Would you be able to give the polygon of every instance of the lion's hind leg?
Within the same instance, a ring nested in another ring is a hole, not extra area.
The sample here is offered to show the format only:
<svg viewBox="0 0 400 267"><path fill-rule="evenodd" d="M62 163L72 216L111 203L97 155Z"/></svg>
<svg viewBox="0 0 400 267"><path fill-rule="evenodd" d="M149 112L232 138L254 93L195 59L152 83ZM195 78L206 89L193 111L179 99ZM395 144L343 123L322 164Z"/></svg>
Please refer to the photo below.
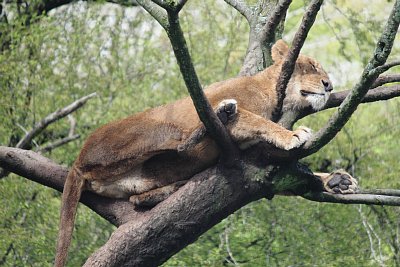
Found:
<svg viewBox="0 0 400 267"><path fill-rule="evenodd" d="M350 174L343 170L337 170L329 174L327 173L313 173L320 178L323 184L324 189L328 192L338 194L350 194L357 193L358 189L358 184L357 180L350 175Z"/></svg>
<svg viewBox="0 0 400 267"><path fill-rule="evenodd" d="M140 207L153 207L166 199L175 192L182 186L187 183L188 180L183 180L165 186L154 189L138 195L132 195L129 199L129 201L135 204L135 206Z"/></svg>

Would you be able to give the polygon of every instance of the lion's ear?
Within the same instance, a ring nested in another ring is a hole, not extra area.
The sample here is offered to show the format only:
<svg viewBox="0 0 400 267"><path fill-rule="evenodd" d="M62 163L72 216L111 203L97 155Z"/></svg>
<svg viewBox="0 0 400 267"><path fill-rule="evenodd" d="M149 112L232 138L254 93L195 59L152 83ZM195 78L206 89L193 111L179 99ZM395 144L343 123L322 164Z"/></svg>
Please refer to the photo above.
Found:
<svg viewBox="0 0 400 267"><path fill-rule="evenodd" d="M281 39L279 39L272 47L271 52L272 58L275 63L282 61L287 54L289 50L289 48L287 44Z"/></svg>

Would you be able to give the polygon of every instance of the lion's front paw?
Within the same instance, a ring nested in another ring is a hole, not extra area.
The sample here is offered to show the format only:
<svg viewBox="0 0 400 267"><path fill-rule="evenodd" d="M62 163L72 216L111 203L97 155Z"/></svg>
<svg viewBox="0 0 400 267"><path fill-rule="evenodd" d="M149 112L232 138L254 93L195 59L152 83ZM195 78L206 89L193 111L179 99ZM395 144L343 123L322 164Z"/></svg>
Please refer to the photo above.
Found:
<svg viewBox="0 0 400 267"><path fill-rule="evenodd" d="M218 104L218 106L215 111L217 115L223 124L225 124L229 121L233 120L235 117L237 113L237 101L234 99L225 99Z"/></svg>
<svg viewBox="0 0 400 267"><path fill-rule="evenodd" d="M285 148L287 150L288 150L299 147L302 145L311 138L312 134L311 128L310 130L309 128L302 126L298 127L293 133L293 135L291 141Z"/></svg>
<svg viewBox="0 0 400 267"><path fill-rule="evenodd" d="M356 193L358 190L358 183L356 179L354 178L349 174L343 170L339 170L334 172L333 172L327 176L324 180L324 187L327 192L339 194L349 194Z"/></svg>

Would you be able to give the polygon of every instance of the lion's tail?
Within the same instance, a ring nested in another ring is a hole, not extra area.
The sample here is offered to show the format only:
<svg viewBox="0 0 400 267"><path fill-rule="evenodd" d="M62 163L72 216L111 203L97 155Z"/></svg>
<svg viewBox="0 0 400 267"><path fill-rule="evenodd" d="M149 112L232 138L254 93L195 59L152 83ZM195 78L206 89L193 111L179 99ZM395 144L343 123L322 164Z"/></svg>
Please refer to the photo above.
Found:
<svg viewBox="0 0 400 267"><path fill-rule="evenodd" d="M65 183L62 198L61 210L59 227L59 231L56 254L54 267L62 267L65 265L68 254L68 249L71 242L74 225L75 217L77 210L78 203L84 186L84 180L79 177L79 172L74 165L68 175Z"/></svg>

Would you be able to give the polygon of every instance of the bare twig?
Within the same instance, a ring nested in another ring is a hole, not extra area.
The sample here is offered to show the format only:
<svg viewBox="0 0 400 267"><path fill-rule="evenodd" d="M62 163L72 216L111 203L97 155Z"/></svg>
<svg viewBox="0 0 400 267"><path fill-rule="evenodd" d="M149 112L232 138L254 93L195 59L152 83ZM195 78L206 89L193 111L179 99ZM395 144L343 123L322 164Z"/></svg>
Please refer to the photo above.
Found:
<svg viewBox="0 0 400 267"><path fill-rule="evenodd" d="M308 7L304 15L300 26L293 40L292 45L283 63L279 77L276 86L276 91L278 95L277 106L273 113L272 120L276 122L281 118L282 112L283 101L286 95L286 89L290 79L295 67L295 64L301 49L308 34L308 33L312 26L323 2L323 0L313 0Z"/></svg>
<svg viewBox="0 0 400 267"><path fill-rule="evenodd" d="M56 148L66 144L70 142L80 138L80 136L79 134L75 134L75 135L68 136L55 141L51 143L46 145L47 146L40 147L37 149L35 149L35 151L40 152L49 152Z"/></svg>
<svg viewBox="0 0 400 267"><path fill-rule="evenodd" d="M35 151L40 152L48 152L52 150L65 144L75 140L79 138L80 136L79 134L75 134L76 125L76 121L70 113L68 116L68 119L70 123L70 129L67 137L62 138L51 143L46 145L47 146L40 147L36 149L35 150Z"/></svg>
<svg viewBox="0 0 400 267"><path fill-rule="evenodd" d="M241 15L245 17L247 21L250 21L251 19L252 10L251 9L247 4L240 0L224 0L224 1L238 11Z"/></svg>
<svg viewBox="0 0 400 267"><path fill-rule="evenodd" d="M376 69L384 64L391 51L393 44L400 22L400 1L396 0L394 4L393 8L382 34L377 43L375 51L372 57L366 67L359 82L355 86L340 106L338 110L334 113L325 126L306 143L301 154L303 157L314 153L331 141L347 122L362 101L365 95L373 83L380 73Z"/></svg>
<svg viewBox="0 0 400 267"><path fill-rule="evenodd" d="M42 131L50 124L64 117L73 112L85 104L89 99L94 97L97 93L93 93L75 101L69 105L54 112L50 114L37 123L18 143L16 146L18 148L27 148L34 137L38 135Z"/></svg>

